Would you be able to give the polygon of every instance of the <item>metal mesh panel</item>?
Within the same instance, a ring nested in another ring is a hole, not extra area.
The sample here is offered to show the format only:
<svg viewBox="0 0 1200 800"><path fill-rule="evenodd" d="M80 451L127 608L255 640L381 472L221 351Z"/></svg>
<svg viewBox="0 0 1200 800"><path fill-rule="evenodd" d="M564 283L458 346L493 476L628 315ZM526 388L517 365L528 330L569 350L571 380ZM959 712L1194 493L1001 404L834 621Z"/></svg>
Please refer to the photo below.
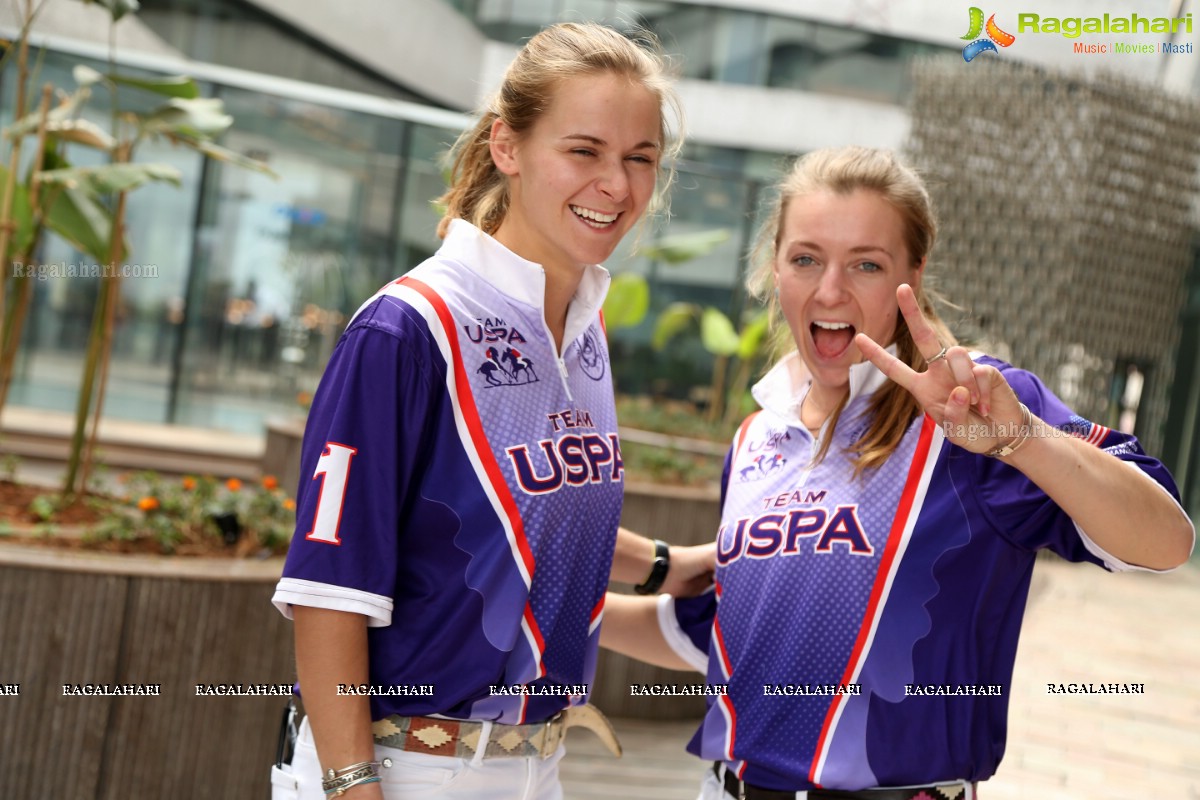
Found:
<svg viewBox="0 0 1200 800"><path fill-rule="evenodd" d="M1138 413L1138 431L1148 452L1160 453L1186 272L1191 260L1192 212L1200 160L1200 104L1111 74L1086 78L995 58L966 65L957 59L927 59L916 62L909 157L927 179L939 216L940 233L929 271L936 287L964 310L945 315L956 331L979 340L987 350L1037 374L1079 414L1112 427L1118 425L1110 393L1115 368L1130 360L1144 366L1148 376Z"/></svg>

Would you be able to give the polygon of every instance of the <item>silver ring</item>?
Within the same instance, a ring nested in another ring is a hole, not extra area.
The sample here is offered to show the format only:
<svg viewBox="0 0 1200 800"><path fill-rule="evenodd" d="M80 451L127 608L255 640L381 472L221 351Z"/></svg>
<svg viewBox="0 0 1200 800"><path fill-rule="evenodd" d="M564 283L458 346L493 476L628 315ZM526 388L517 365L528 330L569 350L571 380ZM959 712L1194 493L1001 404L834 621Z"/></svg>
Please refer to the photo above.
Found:
<svg viewBox="0 0 1200 800"><path fill-rule="evenodd" d="M947 348L943 345L940 350L936 355L931 358L926 359L927 366L931 365L936 362L940 360L945 359L947 355Z"/></svg>

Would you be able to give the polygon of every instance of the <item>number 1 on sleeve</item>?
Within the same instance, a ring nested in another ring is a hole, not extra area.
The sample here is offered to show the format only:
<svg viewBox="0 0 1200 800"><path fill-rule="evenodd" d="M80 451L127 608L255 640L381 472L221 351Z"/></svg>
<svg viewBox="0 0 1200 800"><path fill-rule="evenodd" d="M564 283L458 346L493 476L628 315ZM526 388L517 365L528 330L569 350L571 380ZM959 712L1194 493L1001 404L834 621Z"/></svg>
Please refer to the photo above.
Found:
<svg viewBox="0 0 1200 800"><path fill-rule="evenodd" d="M327 442L323 453L318 460L313 479L320 477L322 481L311 531L305 535L307 540L327 543L337 545L341 544L338 531L348 483L348 476L352 458L359 451L355 448L333 442Z"/></svg>

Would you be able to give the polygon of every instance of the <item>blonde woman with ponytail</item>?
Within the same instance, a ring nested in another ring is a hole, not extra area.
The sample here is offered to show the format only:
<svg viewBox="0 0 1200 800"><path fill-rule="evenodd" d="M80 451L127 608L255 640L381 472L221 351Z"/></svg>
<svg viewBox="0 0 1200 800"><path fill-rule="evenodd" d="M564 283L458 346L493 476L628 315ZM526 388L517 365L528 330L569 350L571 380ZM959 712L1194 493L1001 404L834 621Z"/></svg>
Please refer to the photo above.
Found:
<svg viewBox="0 0 1200 800"><path fill-rule="evenodd" d="M277 798L372 800L406 798L554 800L562 795L557 773L565 728L583 724L618 750L608 724L586 703L594 672L605 591L610 579L639 584L643 591L697 592L711 581L713 547L673 548L618 529L624 473L614 407L610 366L600 310L610 279L601 264L667 187L674 150L669 122L676 104L656 47L594 24L560 24L533 36L511 64L495 99L457 144L438 253L364 303L342 336L315 396L304 440L296 533L273 602L295 622L298 682L306 713L290 764L272 773Z"/></svg>
<svg viewBox="0 0 1200 800"><path fill-rule="evenodd" d="M1075 416L1034 374L957 345L923 290L937 225L922 181L890 152L850 147L804 155L780 184L777 202L761 232L748 285L786 326L788 351L753 390L761 409L742 424L727 459L714 593L694 599L609 598L602 644L668 667L699 669L726 692L714 698L690 749L709 763L700 800L807 798L811 800L972 800L978 783L993 775L1004 752L1010 677L1035 555L1041 548L1113 571L1172 569L1187 560L1196 536L1166 468L1143 452L1134 437Z"/></svg>

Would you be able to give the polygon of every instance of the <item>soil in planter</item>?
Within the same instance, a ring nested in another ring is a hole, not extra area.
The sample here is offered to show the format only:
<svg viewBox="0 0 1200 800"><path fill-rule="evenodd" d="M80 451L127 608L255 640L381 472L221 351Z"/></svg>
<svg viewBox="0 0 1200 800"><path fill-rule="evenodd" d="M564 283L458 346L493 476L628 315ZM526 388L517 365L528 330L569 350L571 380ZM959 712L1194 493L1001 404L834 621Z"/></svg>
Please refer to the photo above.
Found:
<svg viewBox="0 0 1200 800"><path fill-rule="evenodd" d="M48 521L39 518L30 509L31 504L39 496L57 497L57 489L40 486L0 481L0 525L6 524L21 527ZM97 522L100 518L98 512L87 504L86 497L78 497L68 506L57 508L48 522L52 524L67 525L87 525Z"/></svg>
<svg viewBox="0 0 1200 800"><path fill-rule="evenodd" d="M101 520L101 513L88 504L88 499L108 499L92 493L56 510L48 521L30 511L30 505L39 496L56 497L57 489L0 480L0 543L29 544L67 550L162 555L245 558L271 554L250 537L244 536L229 546L216 534L199 542L182 542L169 552L153 537L142 537L135 539L100 539L88 536L85 531ZM44 530L60 527L73 529L73 533L62 535L46 534Z"/></svg>

